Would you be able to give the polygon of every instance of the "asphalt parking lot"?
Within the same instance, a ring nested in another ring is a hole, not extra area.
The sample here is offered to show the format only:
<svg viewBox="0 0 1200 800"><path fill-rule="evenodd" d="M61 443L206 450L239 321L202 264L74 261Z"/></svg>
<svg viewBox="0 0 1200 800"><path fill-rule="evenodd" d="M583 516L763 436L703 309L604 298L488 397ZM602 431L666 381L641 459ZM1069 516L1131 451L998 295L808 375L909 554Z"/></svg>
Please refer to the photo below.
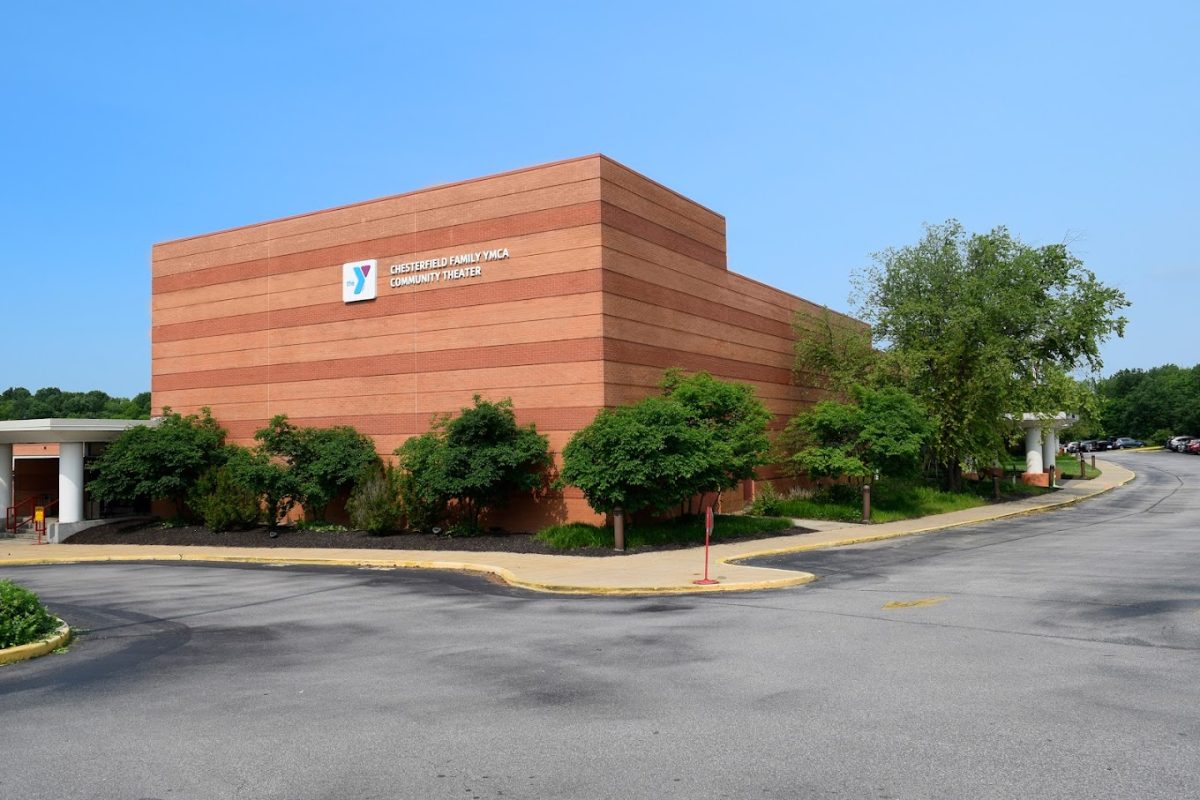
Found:
<svg viewBox="0 0 1200 800"><path fill-rule="evenodd" d="M0 568L0 574L36 589L55 611L86 631L68 652L0 669L0 796L17 798L610 798L825 798L1180 798L1200 796L1200 458L1162 453L1115 453L1107 456L1138 471L1135 483L1070 509L885 543L771 559L768 564L816 571L823 579L805 588L727 596L587 599L533 595L472 577L429 572L178 564L115 564Z"/></svg>

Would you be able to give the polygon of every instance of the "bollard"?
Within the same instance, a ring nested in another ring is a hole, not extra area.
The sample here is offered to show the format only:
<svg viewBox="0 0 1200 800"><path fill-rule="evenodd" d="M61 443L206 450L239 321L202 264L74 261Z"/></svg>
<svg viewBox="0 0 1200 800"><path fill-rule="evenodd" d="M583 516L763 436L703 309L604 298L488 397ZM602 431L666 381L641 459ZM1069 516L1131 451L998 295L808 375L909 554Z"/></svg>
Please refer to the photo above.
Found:
<svg viewBox="0 0 1200 800"><path fill-rule="evenodd" d="M625 549L623 511L619 506L613 509L614 535L614 550L623 552Z"/></svg>
<svg viewBox="0 0 1200 800"><path fill-rule="evenodd" d="M870 484L864 484L862 488L862 523L870 523L871 517Z"/></svg>
<svg viewBox="0 0 1200 800"><path fill-rule="evenodd" d="M1080 454L1079 469L1079 476L1081 479L1086 477L1085 457L1081 450Z"/></svg>
<svg viewBox="0 0 1200 800"><path fill-rule="evenodd" d="M1000 500L1000 479L999 475L993 472L993 500Z"/></svg>
<svg viewBox="0 0 1200 800"><path fill-rule="evenodd" d="M1091 459L1091 465L1094 470L1096 467L1096 458L1094 454L1092 454Z"/></svg>

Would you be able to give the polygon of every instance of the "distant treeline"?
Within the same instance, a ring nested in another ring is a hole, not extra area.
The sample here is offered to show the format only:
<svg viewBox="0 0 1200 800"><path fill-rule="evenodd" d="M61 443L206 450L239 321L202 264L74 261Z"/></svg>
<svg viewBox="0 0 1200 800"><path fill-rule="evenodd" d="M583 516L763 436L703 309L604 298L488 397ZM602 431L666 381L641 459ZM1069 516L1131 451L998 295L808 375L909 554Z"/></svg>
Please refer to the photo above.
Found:
<svg viewBox="0 0 1200 800"><path fill-rule="evenodd" d="M1103 400L1100 424L1109 435L1135 437L1157 445L1172 435L1200 435L1200 365L1184 368L1169 364L1146 370L1136 369L1119 371L1096 384L1098 393Z"/></svg>
<svg viewBox="0 0 1200 800"><path fill-rule="evenodd" d="M12 387L0 394L0 420L12 420L54 418L145 419L150 417L151 394L144 391L132 398L113 397L102 391L71 392L49 387L32 392L22 387Z"/></svg>

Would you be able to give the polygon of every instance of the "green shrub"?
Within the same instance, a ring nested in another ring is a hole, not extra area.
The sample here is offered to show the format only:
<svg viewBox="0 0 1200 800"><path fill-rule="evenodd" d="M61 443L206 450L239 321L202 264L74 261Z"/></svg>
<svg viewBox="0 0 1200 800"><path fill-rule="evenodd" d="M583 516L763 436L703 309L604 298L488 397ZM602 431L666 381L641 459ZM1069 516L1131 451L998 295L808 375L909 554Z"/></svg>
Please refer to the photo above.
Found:
<svg viewBox="0 0 1200 800"><path fill-rule="evenodd" d="M261 507L258 493L244 484L234 470L228 465L210 469L201 475L189 495L188 504L201 519L206 527L215 532L249 528L256 524L260 515Z"/></svg>
<svg viewBox="0 0 1200 800"><path fill-rule="evenodd" d="M164 407L162 421L156 426L136 426L125 431L105 449L94 465L94 475L87 484L91 495L100 501L135 501L142 498L167 499L175 502L177 514L187 516L186 499L200 476L211 468L223 464L227 454L224 444L225 431L211 415L206 406L199 415L182 416Z"/></svg>
<svg viewBox="0 0 1200 800"><path fill-rule="evenodd" d="M395 452L408 477L403 488L413 506L406 508L412 526L419 527L420 517L435 509L438 514L453 514L455 531L473 533L478 530L481 516L485 511L499 507L514 495L539 489L544 484L545 472L551 463L547 437L537 433L535 425L518 425L511 399L489 402L475 394L472 407L462 408L458 416L440 415L435 417L428 433L408 439Z"/></svg>
<svg viewBox="0 0 1200 800"><path fill-rule="evenodd" d="M748 510L750 514L761 516L779 516L782 512L783 499L779 494L772 483L767 482L757 487L756 495Z"/></svg>
<svg viewBox="0 0 1200 800"><path fill-rule="evenodd" d="M255 432L255 438L259 443L257 455L276 465L290 501L302 504L307 519L323 520L327 507L344 490L351 489L355 480L378 461L373 440L349 426L337 426L322 428L296 426L290 423L286 415L275 415L266 427ZM278 469L280 463L286 468L282 472Z"/></svg>
<svg viewBox="0 0 1200 800"><path fill-rule="evenodd" d="M46 638L57 629L59 622L48 613L34 593L7 580L0 580L0 649L32 643Z"/></svg>
<svg viewBox="0 0 1200 800"><path fill-rule="evenodd" d="M1150 437L1146 441L1147 445L1151 445L1162 446L1175 435L1171 428L1160 428L1152 433Z"/></svg>
<svg viewBox="0 0 1200 800"><path fill-rule="evenodd" d="M404 516L404 508L401 502L399 489L400 477L399 470L389 464L379 468L370 469L355 484L346 505L352 523L355 528L375 534L395 530Z"/></svg>
<svg viewBox="0 0 1200 800"><path fill-rule="evenodd" d="M625 527L626 546L630 550L646 546L699 545L704 544L704 518L699 515L688 515L671 519L629 524ZM535 535L537 539L558 550L567 550L586 547L611 548L613 544L613 534L611 528L583 523L567 523L544 528ZM741 515L716 515L712 541L730 540L740 537L787 529L791 527L790 519Z"/></svg>

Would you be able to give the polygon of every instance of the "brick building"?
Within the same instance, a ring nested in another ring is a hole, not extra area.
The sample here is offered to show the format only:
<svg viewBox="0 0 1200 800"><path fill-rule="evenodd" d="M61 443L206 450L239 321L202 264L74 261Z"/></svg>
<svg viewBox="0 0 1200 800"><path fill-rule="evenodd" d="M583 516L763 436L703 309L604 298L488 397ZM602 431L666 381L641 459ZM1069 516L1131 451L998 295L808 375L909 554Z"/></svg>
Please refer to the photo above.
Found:
<svg viewBox="0 0 1200 800"><path fill-rule="evenodd" d="M603 407L628 403L654 391L664 369L675 366L751 383L780 424L817 393L792 381L792 313L819 314L821 307L727 270L724 217L599 154L160 244L153 248L152 390L155 413L165 406L186 414L208 405L236 442L247 443L272 415L285 413L299 425L349 424L374 438L379 452L388 456L405 438L426 431L432 415L469 405L473 393L492 399L512 397L520 422L535 422L556 452ZM596 519L577 490L558 497L520 500L504 513L503 525L529 529L552 519ZM742 493L726 499L736 507Z"/></svg>

